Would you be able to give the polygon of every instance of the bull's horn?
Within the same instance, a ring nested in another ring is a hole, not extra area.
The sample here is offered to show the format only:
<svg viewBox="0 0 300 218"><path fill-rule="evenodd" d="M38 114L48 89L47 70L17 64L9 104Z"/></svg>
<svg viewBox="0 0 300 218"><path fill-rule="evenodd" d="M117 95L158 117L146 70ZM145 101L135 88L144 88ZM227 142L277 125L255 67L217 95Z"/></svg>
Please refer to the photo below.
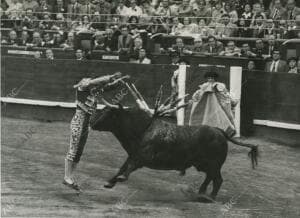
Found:
<svg viewBox="0 0 300 218"><path fill-rule="evenodd" d="M106 104L107 107L114 108L118 109L120 107L117 105L111 104L102 97L101 99L105 106Z"/></svg>

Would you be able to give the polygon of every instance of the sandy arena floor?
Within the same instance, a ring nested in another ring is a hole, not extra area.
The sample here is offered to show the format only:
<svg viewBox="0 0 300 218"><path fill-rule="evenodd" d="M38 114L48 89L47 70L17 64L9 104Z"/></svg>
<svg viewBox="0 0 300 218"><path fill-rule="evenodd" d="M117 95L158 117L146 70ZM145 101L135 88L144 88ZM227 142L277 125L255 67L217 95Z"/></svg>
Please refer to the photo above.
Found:
<svg viewBox="0 0 300 218"><path fill-rule="evenodd" d="M204 178L204 174L200 174L194 169L189 169L184 177L179 176L179 172L171 171L156 171L144 168L133 173L127 182L117 184L114 188L109 190L102 187L105 181L115 174L127 156L114 137L109 133L91 132L81 161L77 171L77 179L84 191L79 196L62 184L64 168L64 157L68 147L69 137L69 124L60 122L48 123L7 118L2 118L1 162L2 208L1 217L129 217L157 217L161 218L192 217L214 218L219 217L256 217L267 218L276 217L293 218L300 217L300 148L293 148L268 142L254 138L247 139L248 142L260 145L261 154L258 168L252 171L247 154L248 150L231 144L229 154L222 171L224 181L218 196L217 203L207 204L197 202L180 190L189 188L195 191Z"/></svg>

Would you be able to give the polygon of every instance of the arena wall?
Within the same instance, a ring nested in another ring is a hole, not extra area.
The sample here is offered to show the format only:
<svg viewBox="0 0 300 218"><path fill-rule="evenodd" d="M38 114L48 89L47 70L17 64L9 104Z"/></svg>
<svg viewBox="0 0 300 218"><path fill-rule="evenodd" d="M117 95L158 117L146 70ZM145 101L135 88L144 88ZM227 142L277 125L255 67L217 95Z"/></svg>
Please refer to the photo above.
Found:
<svg viewBox="0 0 300 218"><path fill-rule="evenodd" d="M95 77L119 71L130 75L132 80L150 105L153 105L155 97L160 85L164 85L164 97L169 96L171 91L170 82L171 77L177 66L169 65L145 65L116 62L92 61L60 60L50 60L3 56L1 70L1 90L2 114L6 116L16 117L28 119L40 119L52 121L60 120L69 121L74 110L74 89L71 87L83 77ZM241 111L241 134L247 136L258 132L256 126L262 126L269 127L278 136L277 132L283 129L285 135L291 130L293 137L300 135L300 99L298 95L300 92L300 75L282 74L271 74L263 72L247 72L243 71L243 77ZM209 69L206 67L200 67L192 66L187 68L187 93L193 93L201 82L203 82L203 74ZM229 67L220 67L216 69L220 75L220 81L225 83L229 87ZM127 94L122 101L122 104L130 106L135 104L131 96ZM104 95L109 100L114 99L119 90Z"/></svg>

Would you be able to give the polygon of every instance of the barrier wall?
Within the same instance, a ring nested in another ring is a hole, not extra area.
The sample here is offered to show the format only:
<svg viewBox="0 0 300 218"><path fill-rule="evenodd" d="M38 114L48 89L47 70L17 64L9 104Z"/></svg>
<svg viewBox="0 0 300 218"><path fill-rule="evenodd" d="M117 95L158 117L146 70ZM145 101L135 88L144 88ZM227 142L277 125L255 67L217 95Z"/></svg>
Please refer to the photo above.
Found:
<svg viewBox="0 0 300 218"><path fill-rule="evenodd" d="M74 89L71 87L83 77L94 77L112 73L112 72L119 71L130 75L132 80L150 105L154 105L154 100L160 85L164 85L164 98L170 95L171 89L170 82L173 72L177 67L172 65L146 65L117 62L90 61L60 60L51 61L43 59L21 58L2 56L1 77L1 97L11 97L15 99L22 99L41 100L51 102L64 102L66 107L72 108L74 100ZM253 119L255 124L292 129L299 130L300 122L300 75L292 74L272 74L258 71L256 72L243 72L242 96L241 109L241 129L242 135L249 134L249 130L253 129ZM187 68L187 88L186 92L192 94L203 80L203 75L207 69L206 67L194 67L192 66ZM217 68L220 75L220 81L229 86L229 67ZM124 105L131 105L135 104L131 96L127 95L122 102ZM113 100L117 91L105 95L108 100ZM22 113L19 104L17 107L13 108L13 113ZM48 116L44 112L41 116ZM15 110L19 106L20 110ZM54 115L59 118L58 114Z"/></svg>

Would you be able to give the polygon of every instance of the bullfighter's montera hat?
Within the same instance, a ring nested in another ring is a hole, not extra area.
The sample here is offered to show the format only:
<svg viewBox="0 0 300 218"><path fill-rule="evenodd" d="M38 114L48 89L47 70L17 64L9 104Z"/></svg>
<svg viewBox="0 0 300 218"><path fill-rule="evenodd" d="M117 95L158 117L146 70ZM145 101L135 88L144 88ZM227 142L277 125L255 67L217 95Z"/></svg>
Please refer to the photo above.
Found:
<svg viewBox="0 0 300 218"><path fill-rule="evenodd" d="M214 78L218 78L219 75L214 71L209 71L204 74L204 78L210 78L208 77Z"/></svg>

